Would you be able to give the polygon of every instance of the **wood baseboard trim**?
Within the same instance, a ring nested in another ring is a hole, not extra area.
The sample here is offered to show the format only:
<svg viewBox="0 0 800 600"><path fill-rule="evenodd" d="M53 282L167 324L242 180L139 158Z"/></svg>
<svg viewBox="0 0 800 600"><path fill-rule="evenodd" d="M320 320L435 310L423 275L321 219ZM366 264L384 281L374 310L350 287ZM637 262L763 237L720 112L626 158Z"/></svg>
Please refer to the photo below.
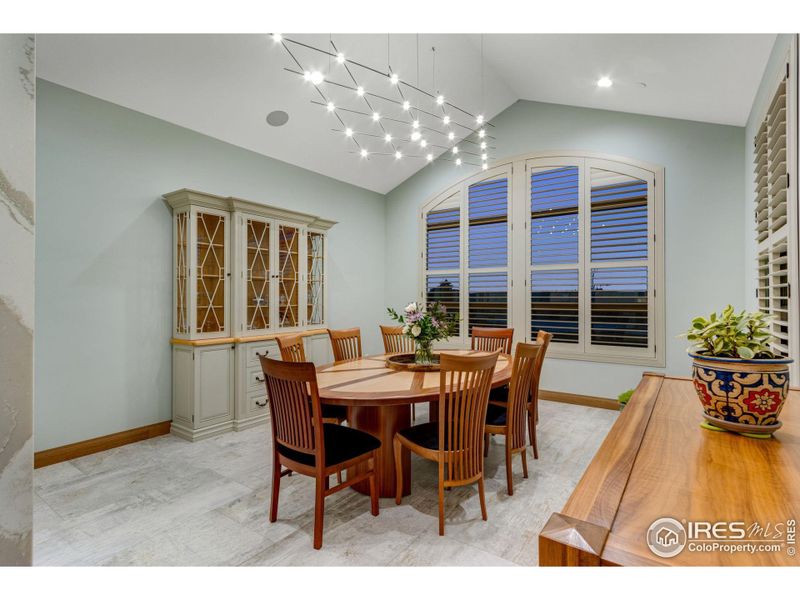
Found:
<svg viewBox="0 0 800 600"><path fill-rule="evenodd" d="M563 392L544 390L539 390L539 398L545 400L606 409L619 411L619 404L616 400L600 397L574 394Z"/></svg>
<svg viewBox="0 0 800 600"><path fill-rule="evenodd" d="M129 430L66 445L34 453L34 468L39 468L81 457L128 444L164 435L169 433L171 421L165 421Z"/></svg>

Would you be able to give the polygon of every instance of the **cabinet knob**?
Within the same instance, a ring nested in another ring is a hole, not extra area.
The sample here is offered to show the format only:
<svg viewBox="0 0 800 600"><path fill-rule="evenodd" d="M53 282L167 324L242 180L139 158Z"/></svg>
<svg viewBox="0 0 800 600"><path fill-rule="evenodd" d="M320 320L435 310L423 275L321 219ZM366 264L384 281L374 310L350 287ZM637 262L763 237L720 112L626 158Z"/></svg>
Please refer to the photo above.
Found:
<svg viewBox="0 0 800 600"><path fill-rule="evenodd" d="M256 375L255 380L259 382L263 382L266 380L262 377L257 376Z"/></svg>
<svg viewBox="0 0 800 600"><path fill-rule="evenodd" d="M264 407L267 405L267 401L266 399L262 401L256 401L256 405L260 407Z"/></svg>

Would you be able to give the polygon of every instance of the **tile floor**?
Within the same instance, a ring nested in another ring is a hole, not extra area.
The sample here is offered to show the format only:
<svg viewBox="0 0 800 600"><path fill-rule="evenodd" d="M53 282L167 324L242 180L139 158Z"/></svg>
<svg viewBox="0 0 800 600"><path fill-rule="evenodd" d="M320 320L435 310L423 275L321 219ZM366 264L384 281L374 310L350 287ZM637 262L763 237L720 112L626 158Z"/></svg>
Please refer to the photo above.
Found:
<svg viewBox="0 0 800 600"><path fill-rule="evenodd" d="M519 457L515 462L515 496L507 496L501 436L493 439L486 465L487 523L481 520L476 487L455 488L446 495L446 537L437 536L436 464L412 457L412 494L398 507L392 499L382 499L378 518L369 514L369 498L347 489L326 501L324 544L321 551L312 550L313 480L299 476L282 479L278 522L268 523L271 465L267 425L194 443L168 435L36 470L34 478L34 565L537 565L537 535L552 512L560 510L617 416L614 411L542 401L540 408L540 460L529 459L529 479L523 479Z"/></svg>

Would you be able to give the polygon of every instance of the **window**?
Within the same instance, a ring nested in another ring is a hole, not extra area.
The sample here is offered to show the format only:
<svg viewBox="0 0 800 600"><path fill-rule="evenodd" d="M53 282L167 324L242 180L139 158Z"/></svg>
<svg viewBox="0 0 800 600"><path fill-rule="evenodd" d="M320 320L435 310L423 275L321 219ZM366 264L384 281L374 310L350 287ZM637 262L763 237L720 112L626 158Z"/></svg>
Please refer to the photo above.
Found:
<svg viewBox="0 0 800 600"><path fill-rule="evenodd" d="M553 333L552 354L557 357L660 366L664 364L664 321L663 294L657 295L663 279L663 252L659 245L663 199L663 169L633 161L609 160L597 155L535 155L522 158L454 186L423 207L423 301L440 301L462 314L458 343L466 346L473 326L515 327L517 340L533 340L540 329Z"/></svg>

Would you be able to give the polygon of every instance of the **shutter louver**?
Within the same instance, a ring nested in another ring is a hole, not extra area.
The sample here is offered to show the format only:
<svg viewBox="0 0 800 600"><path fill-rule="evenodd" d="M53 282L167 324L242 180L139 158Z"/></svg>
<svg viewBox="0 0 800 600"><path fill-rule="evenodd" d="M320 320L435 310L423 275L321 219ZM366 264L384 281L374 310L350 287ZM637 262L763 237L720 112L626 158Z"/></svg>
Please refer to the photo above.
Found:
<svg viewBox="0 0 800 600"><path fill-rule="evenodd" d="M459 275L455 274L453 275L428 275L426 278L426 298L428 303L440 302L449 313L458 313L460 309L460 294ZM455 336L458 336L460 331L460 323L456 328Z"/></svg>
<svg viewBox="0 0 800 600"><path fill-rule="evenodd" d="M591 261L646 260L648 244L647 201L647 182L610 172L592 169L591 217Z"/></svg>
<svg viewBox="0 0 800 600"><path fill-rule="evenodd" d="M592 269L591 282L591 344L644 348L648 346L648 295L647 267L625 267L621 268Z"/></svg>
<svg viewBox="0 0 800 600"><path fill-rule="evenodd" d="M471 337L472 327L476 326L481 327L506 328L508 322L507 315L508 279L506 272L496 272L494 273L470 273L469 278L469 333Z"/></svg>
<svg viewBox="0 0 800 600"><path fill-rule="evenodd" d="M566 167L533 172L531 176L531 259L533 265L560 264L578 263L578 230L579 176L577 167Z"/></svg>
<svg viewBox="0 0 800 600"><path fill-rule="evenodd" d="M570 344L577 344L579 340L579 269L565 269L563 270L536 270L531 273L531 339L535 339L539 329L544 330L553 334L553 341Z"/></svg>
<svg viewBox="0 0 800 600"><path fill-rule="evenodd" d="M460 266L460 216L458 207L429 212L427 216L426 246L427 270L458 270Z"/></svg>

